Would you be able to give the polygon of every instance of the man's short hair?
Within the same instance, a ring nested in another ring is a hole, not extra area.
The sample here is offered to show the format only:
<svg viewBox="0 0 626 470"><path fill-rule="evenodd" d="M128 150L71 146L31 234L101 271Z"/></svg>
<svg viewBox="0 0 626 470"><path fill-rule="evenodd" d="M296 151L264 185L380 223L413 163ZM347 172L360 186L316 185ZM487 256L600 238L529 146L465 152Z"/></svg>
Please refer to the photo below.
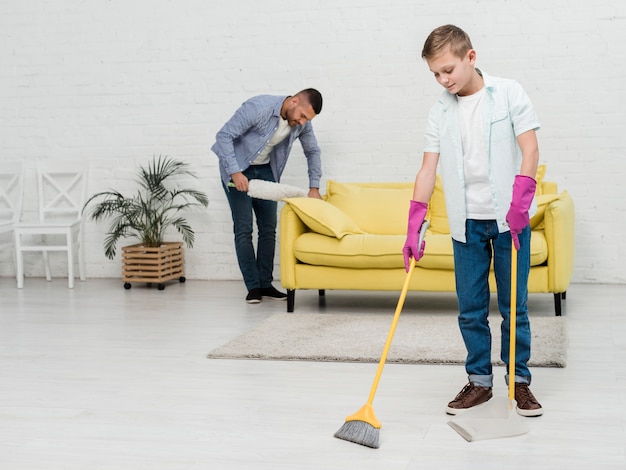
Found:
<svg viewBox="0 0 626 470"><path fill-rule="evenodd" d="M439 27L432 31L425 41L422 53L422 58L428 61L441 53L445 52L446 48L449 47L451 52L462 59L468 51L473 48L470 38L462 29L456 26L448 24Z"/></svg>
<svg viewBox="0 0 626 470"><path fill-rule="evenodd" d="M313 88L309 88L301 91L296 94L305 99L312 107L316 115L321 113L322 108L323 100L320 92Z"/></svg>

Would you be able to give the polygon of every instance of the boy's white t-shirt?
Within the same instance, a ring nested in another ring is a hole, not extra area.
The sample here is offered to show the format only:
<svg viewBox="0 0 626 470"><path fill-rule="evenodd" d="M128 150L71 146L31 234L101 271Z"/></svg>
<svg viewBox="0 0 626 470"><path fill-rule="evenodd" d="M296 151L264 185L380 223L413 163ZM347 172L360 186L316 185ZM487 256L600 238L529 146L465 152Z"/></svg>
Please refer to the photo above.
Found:
<svg viewBox="0 0 626 470"><path fill-rule="evenodd" d="M466 207L468 219L488 220L496 218L495 213L492 194L489 182L489 170L488 153L486 148L483 127L483 103L485 95L485 87L472 95L464 96L456 96L459 108L463 153Z"/></svg>
<svg viewBox="0 0 626 470"><path fill-rule="evenodd" d="M260 165L265 164L269 162L269 154L273 147L285 139L289 134L291 130L287 120L283 119L280 117L277 129L268 143L258 156L252 163L252 165Z"/></svg>

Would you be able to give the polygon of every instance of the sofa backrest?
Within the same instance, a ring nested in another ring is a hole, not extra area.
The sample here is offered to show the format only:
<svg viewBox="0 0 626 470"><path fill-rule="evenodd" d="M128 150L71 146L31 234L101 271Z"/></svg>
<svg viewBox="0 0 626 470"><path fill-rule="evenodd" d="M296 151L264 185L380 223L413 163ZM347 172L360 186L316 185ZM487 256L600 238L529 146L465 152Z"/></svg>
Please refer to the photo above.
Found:
<svg viewBox="0 0 626 470"><path fill-rule="evenodd" d="M413 182L407 183L395 182L373 183L345 183L329 180L327 183L326 200L330 203L344 212L364 231L371 234L392 235L406 234L408 209L413 195ZM436 189L429 204L429 212L427 216L431 222L431 232L436 233L449 233L445 203L440 178L437 177Z"/></svg>
<svg viewBox="0 0 626 470"><path fill-rule="evenodd" d="M329 180L327 183L326 200L350 216L355 223L364 231L371 234L378 234L393 235L406 233L407 217L409 206L413 191L413 183L345 183Z"/></svg>
<svg viewBox="0 0 626 470"><path fill-rule="evenodd" d="M413 182L368 182L342 183L328 179L325 199L345 213L364 231L371 234L392 235L406 234L408 210L413 194ZM429 205L427 216L431 223L429 233L438 234L450 234L442 182L439 173L436 178L436 184ZM544 181L546 166L542 164L538 168L536 177L537 183L537 195L556 193L557 189L556 183Z"/></svg>
<svg viewBox="0 0 626 470"><path fill-rule="evenodd" d="M429 233L438 234L449 234L450 230L448 220L442 181L439 173L436 177L436 182L433 193L429 202L428 212L426 218L431 222Z"/></svg>

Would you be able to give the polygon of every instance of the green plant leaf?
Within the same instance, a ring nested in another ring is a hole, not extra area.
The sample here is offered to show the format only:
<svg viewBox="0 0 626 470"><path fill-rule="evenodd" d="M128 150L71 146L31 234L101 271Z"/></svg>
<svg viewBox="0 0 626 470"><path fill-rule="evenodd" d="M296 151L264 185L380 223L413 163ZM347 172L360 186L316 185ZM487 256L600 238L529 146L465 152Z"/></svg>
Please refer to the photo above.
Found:
<svg viewBox="0 0 626 470"><path fill-rule="evenodd" d="M106 257L111 259L115 258L117 244L120 239L133 236L139 239L145 247L159 247L163 242L164 235L169 227L174 227L181 235L185 244L189 247L193 247L194 233L182 213L195 206L207 207L209 202L205 193L192 188L181 188L176 184L180 182L180 177L196 177L187 164L164 156L153 157L147 166L141 166L138 171L138 190L132 197L127 197L115 190L102 191L91 196L83 208L83 214L89 208L88 216L91 220L98 221L108 220L110 225L103 244Z"/></svg>

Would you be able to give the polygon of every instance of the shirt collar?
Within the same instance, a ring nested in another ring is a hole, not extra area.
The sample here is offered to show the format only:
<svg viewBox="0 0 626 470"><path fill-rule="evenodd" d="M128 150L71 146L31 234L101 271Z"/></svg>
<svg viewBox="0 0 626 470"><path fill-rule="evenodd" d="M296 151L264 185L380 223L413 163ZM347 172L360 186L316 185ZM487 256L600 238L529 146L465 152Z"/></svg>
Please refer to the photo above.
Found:
<svg viewBox="0 0 626 470"><path fill-rule="evenodd" d="M477 68L476 69L477 73L479 73L483 79L486 90L491 91L494 89L494 82L491 76L481 70Z"/></svg>
<svg viewBox="0 0 626 470"><path fill-rule="evenodd" d="M282 106L284 102L288 97L289 96L283 96L281 97L276 97L278 98L277 102L274 107L273 114L274 116L281 117L280 114Z"/></svg>
<svg viewBox="0 0 626 470"><path fill-rule="evenodd" d="M485 88L488 92L492 92L494 88L494 82L492 78L488 74L477 68L475 69L477 72L483 79ZM441 100L443 104L447 106L452 103L457 101L455 94L451 94L446 89L441 96Z"/></svg>

